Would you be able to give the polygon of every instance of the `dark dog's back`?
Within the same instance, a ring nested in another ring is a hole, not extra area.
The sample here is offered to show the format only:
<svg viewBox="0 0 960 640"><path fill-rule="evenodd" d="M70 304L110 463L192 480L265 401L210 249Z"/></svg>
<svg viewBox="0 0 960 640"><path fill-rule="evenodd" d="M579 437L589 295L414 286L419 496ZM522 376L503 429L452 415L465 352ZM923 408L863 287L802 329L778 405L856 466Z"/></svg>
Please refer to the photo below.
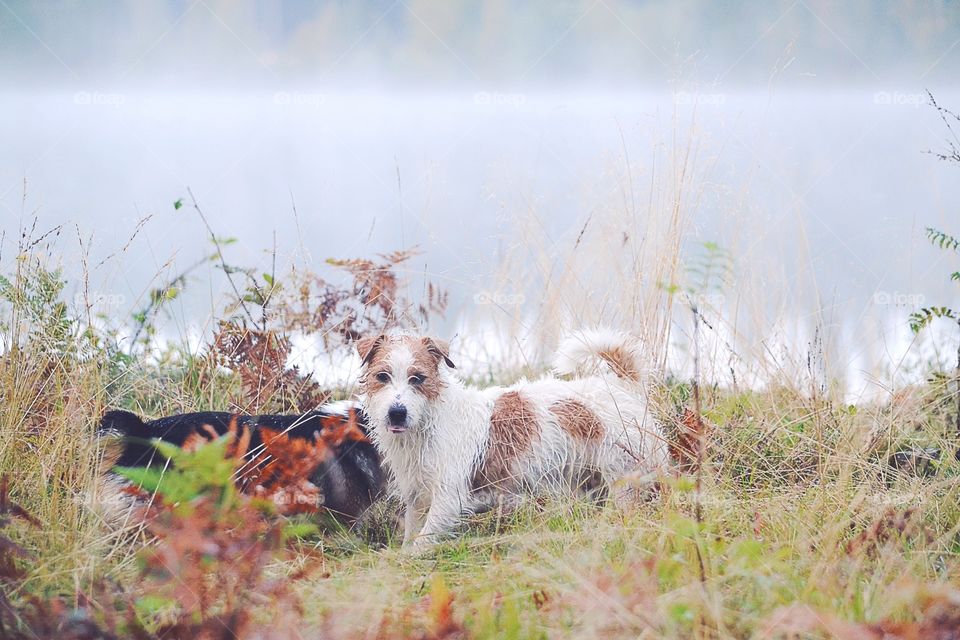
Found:
<svg viewBox="0 0 960 640"><path fill-rule="evenodd" d="M331 406L303 414L285 415L248 415L223 412L199 412L173 415L146 422L131 412L115 410L104 414L99 430L102 435L120 435L121 449L115 465L130 467L142 467L165 463L165 459L157 452L150 440L158 439L180 446L199 438L210 439L233 430L244 430L249 440L244 454L254 468L265 466L270 457L261 455L265 449L264 437L269 441L280 433L292 440L323 441L332 453L321 461L307 479L319 488L323 496L323 507L333 514L348 520L356 519L383 493L385 481L378 453L366 437L365 417L352 406L340 410ZM272 461L279 465L285 461Z"/></svg>

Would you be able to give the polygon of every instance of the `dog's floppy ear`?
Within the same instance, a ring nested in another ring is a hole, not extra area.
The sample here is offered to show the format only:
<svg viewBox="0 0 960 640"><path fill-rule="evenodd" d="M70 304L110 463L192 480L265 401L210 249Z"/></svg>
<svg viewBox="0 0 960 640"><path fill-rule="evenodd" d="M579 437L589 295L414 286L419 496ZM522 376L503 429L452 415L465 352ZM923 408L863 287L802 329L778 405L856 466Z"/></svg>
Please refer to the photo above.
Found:
<svg viewBox="0 0 960 640"><path fill-rule="evenodd" d="M360 338L356 343L357 352L361 359L361 366L365 366L371 361L382 344L386 337L383 333L377 336L371 336Z"/></svg>
<svg viewBox="0 0 960 640"><path fill-rule="evenodd" d="M449 368L457 368L449 356L449 344L445 341L439 339L428 337L423 337L422 341L428 352L439 360L442 360Z"/></svg>

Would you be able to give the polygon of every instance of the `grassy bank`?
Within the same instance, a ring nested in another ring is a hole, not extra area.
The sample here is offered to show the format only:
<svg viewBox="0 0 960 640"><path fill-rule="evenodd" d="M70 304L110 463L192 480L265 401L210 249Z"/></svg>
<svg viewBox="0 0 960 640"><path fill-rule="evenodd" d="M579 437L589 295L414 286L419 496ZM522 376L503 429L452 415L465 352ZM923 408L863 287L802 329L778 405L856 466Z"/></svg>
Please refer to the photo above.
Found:
<svg viewBox="0 0 960 640"><path fill-rule="evenodd" d="M328 576L301 587L317 618L354 635L374 636L383 628L429 629L435 622L423 601L441 584L453 596L453 613L471 634L483 637L589 637L710 638L787 637L790 630L829 636L839 621L907 621L924 619L924 606L937 611L951 601L956 622L956 598L958 487L955 462L945 464L936 478L888 477L888 468L870 453L871 441L891 435L896 423L918 419L923 413L865 412L848 407L812 406L788 391L755 395L717 395L707 413L717 419L699 495L692 475L666 479L658 497L627 511L583 503L530 505L504 519L492 514L474 523L473 532L426 558L409 558L396 549L350 553L330 549ZM866 629L840 637L875 637Z"/></svg>
<svg viewBox="0 0 960 640"><path fill-rule="evenodd" d="M201 582L248 576L223 591L239 598L191 611L187 623L208 624L206 637L225 637L224 615L243 605L246 637L558 637L739 638L750 637L951 638L960 621L958 464L955 460L955 384L949 372L868 403L849 404L838 389L800 377L787 384L782 368L751 388L709 379L697 361L693 376L663 377L655 410L674 435L681 410L695 408L692 383L698 381L705 428L701 464L660 479L658 493L628 509L586 502L531 502L513 513L495 512L476 517L464 534L420 558L397 548L396 505L388 501L355 530L275 534L282 519L241 502L236 518L190 521L178 512L164 530L144 528L138 518L107 519L102 488L107 451L94 437L98 418L107 407L128 408L150 417L191 410L304 411L326 398L349 395L350 388L324 389L290 364L290 334L312 330L331 350L385 324L414 328L445 309L447 294L430 286L423 301L408 301L400 277L409 254L332 263L347 276L345 285L311 276L279 286L277 277L246 274L232 287L237 296L224 310L213 336L198 350L155 340L158 313L185 282L179 279L160 285L126 328L115 317L95 318L64 303L64 282L41 239L25 237L9 275L2 280L4 350L0 362L0 474L10 478L10 498L35 520L32 524L10 510L2 534L23 553L4 552L0 583L7 600L1 620L22 637L109 637L65 634L62 621L80 618L124 636L150 637L177 615L176 602L158 597L158 580L171 581L150 568L151 549L176 550L173 558L194 559L181 536L202 546L206 533L256 546L236 523L245 523L274 543L260 547L253 568L228 555ZM699 287L672 285L643 290L651 317L635 322L663 350L653 359L666 363L675 303L707 325L710 271L723 267L715 246L701 264ZM543 290L544 309L558 322L579 302L579 293L563 300L557 291L583 286L572 269ZM940 449L940 461L893 471L887 462L891 454L923 447ZM680 222L670 216L663 245L652 250L676 257ZM483 384L510 381L519 369L491 366L476 379ZM679 260L661 261L656 280L678 280ZM582 233L563 260L574 264L590 238ZM541 357L523 363L528 376L544 371ZM41 618L55 622L53 632L27 628ZM229 273L219 243L213 266ZM643 272L655 261L650 255L632 267ZM617 283L644 283L631 271ZM696 330L687 353L699 354ZM183 628L165 637L192 637Z"/></svg>

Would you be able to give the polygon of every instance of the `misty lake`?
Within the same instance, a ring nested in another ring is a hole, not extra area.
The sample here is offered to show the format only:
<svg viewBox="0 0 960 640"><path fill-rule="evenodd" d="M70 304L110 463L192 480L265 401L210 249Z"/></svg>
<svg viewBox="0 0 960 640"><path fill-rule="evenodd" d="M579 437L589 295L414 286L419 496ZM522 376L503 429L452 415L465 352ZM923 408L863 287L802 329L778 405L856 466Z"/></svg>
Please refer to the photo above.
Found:
<svg viewBox="0 0 960 640"><path fill-rule="evenodd" d="M307 262L318 268L327 257L357 257L417 246L422 250L415 267L451 290L451 323L474 312L477 292L489 292L503 252L523 240L514 232L518 216L534 216L547 243L570 244L591 215L601 216L608 207L639 206L638 233L643 233L644 193L667 172L658 163L692 144L698 196L689 203L694 232L687 244L714 242L730 251L736 269L758 274L782 304L785 294L799 326L817 314L833 327L854 369L872 369L857 353L901 349L911 339L904 319L917 304L957 304L955 289L948 280L951 264L925 240L925 226L959 232L960 183L956 169L925 152L944 148L946 131L921 89L856 90L804 92L551 93L467 92L388 94L300 90L239 93L169 93L115 90L1 95L0 213L5 234L2 259L7 265L19 226L37 213L42 229L64 224L58 244L70 282L79 282L81 236L94 266L126 245L142 220L149 217L123 255L92 270L91 289L126 312L142 301L159 274L172 275L211 249L204 227L189 206L173 209L190 187L218 235L238 238L230 248L232 262L268 270L275 245L278 263ZM203 275L173 312L181 326L204 323L225 283ZM960 109L960 92L941 92L936 97L943 106Z"/></svg>

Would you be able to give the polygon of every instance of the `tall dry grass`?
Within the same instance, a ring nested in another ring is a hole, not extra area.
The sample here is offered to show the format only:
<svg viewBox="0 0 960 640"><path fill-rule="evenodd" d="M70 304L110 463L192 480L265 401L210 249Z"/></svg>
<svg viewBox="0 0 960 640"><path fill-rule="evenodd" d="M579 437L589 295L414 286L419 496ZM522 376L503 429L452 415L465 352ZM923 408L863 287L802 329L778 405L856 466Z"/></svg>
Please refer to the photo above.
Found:
<svg viewBox="0 0 960 640"><path fill-rule="evenodd" d="M26 587L34 581L42 588L82 589L130 554L123 532L105 525L102 486L104 470L103 451L94 437L97 421L109 399L110 379L116 372L91 334L71 318L62 296L63 284L46 236L23 235L15 257L13 273L0 281L3 308L0 359L0 387L4 391L0 411L0 475L9 475L12 497L45 525L25 539L36 559Z"/></svg>
<svg viewBox="0 0 960 640"><path fill-rule="evenodd" d="M459 346L482 384L541 374L560 336L579 327L614 326L643 336L659 372L651 398L657 415L668 423L692 405L695 382L707 427L701 472L664 477L659 497L627 511L576 502L532 504L511 515L497 513L478 518L466 535L443 546L435 556L419 560L390 549L377 555L333 553L331 577L305 586L304 592L319 603L315 618L342 634L370 637L403 623L410 632L430 627L431 580L439 578L454 597L454 611L476 637L612 637L675 638L816 637L868 638L955 637L960 619L958 469L951 411L954 383L887 387L875 400L852 402L842 379L844 359L819 312L803 323L783 324L796 308L791 284L739 262L736 255L710 243L691 241L693 216L707 187L694 136L677 135L647 163L631 163L621 156L620 191L599 202L562 238L549 234L548 212L532 210L520 216L498 259L501 266L488 288L501 294L463 322ZM941 458L930 468L919 464L894 471L887 462L893 453L938 448Z"/></svg>
<svg viewBox="0 0 960 640"><path fill-rule="evenodd" d="M468 309L455 347L478 383L498 383L543 372L559 336L573 329L603 324L642 335L657 373L650 394L655 414L673 429L675 418L698 403L707 425L699 473L663 475L658 495L627 510L578 501L531 503L512 513L494 512L474 519L466 533L427 558L410 557L393 547L389 503L369 539L342 530L309 541L300 559L270 567L276 575L294 574L322 553L323 570L295 584L307 607L302 627L307 637L591 637L708 638L781 637L799 633L878 638L901 622L921 637L956 612L959 522L956 438L950 430L953 386L937 383L897 389L879 402L851 404L831 372L831 348L814 319L799 349L776 348L777 313L770 314L770 280L742 265L731 251L693 239L695 213L708 187L709 159L701 156L694 133L676 124L678 133L660 142L646 161L631 157L626 147L614 165L617 189L591 203L579 224L560 238L547 233L546 213L532 210L518 218L490 289L520 296ZM44 524L39 530L12 532L34 555L23 591L77 594L105 576L129 584L132 554L142 543L135 525L104 521L98 500L104 454L93 437L96 420L106 406L126 406L151 416L194 409L243 407L243 393L252 381L204 365L204 350L193 347L122 349L92 322L65 306L51 238L28 230L16 250L9 278L3 281L0 431L0 474L10 474L15 499ZM933 476L891 470L886 460L899 450L937 446L943 453ZM316 306L308 294L303 312Z"/></svg>

